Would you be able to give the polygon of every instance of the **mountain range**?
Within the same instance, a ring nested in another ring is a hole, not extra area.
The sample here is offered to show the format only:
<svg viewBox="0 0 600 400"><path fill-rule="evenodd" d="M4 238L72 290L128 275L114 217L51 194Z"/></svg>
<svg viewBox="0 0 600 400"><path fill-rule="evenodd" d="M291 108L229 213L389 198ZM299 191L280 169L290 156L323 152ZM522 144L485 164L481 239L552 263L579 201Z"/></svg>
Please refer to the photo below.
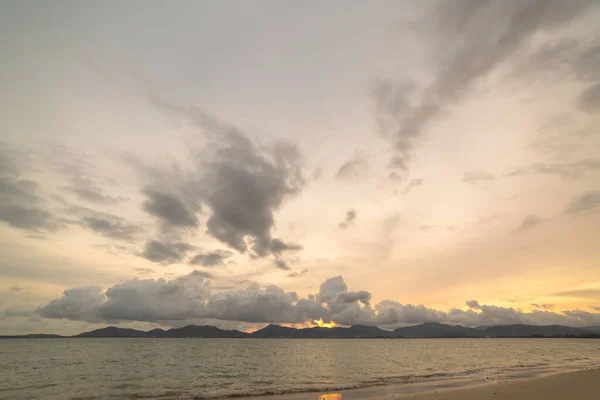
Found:
<svg viewBox="0 0 600 400"><path fill-rule="evenodd" d="M160 338L311 338L437 338L534 337L567 337L600 338L600 326L592 326L580 328L556 325L539 326L518 324L512 325L481 326L475 328L437 323L425 323L417 325L397 328L393 330L386 330L374 326L354 325L350 327L340 327L326 328L322 327L300 328L300 329L271 324L259 330L249 333L236 330L225 330L212 326L199 326L191 325L166 330L156 329L145 331L110 326L72 336L37 334L10 336L0 336L0 339L21 338Z"/></svg>

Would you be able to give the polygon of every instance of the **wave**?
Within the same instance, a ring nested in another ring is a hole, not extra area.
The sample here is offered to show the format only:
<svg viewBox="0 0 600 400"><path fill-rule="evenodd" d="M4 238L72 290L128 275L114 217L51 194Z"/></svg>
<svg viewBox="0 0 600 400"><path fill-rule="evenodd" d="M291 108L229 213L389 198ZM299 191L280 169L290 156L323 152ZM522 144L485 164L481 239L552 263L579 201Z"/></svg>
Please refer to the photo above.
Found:
<svg viewBox="0 0 600 400"><path fill-rule="evenodd" d="M375 377L354 383L342 383L324 382L313 384L309 382L297 382L305 386L273 388L275 387L266 387L227 393L209 393L203 394L191 393L194 389L207 388L212 385L204 384L191 389L148 394L144 393L128 393L127 398L136 399L141 398L163 400L214 400L288 395L304 393L334 392L338 391L377 387L411 384L439 384L443 385L466 384L482 381L488 379L517 379L521 377L530 377L544 375L574 366L575 365L561 367L557 364L541 363L517 363L507 366L468 369L460 371L446 372L437 372L425 374L404 375ZM276 382L269 380L256 380L248 383L259 385L272 385ZM584 368L580 363L576 368ZM219 383L223 389L224 382Z"/></svg>
<svg viewBox="0 0 600 400"><path fill-rule="evenodd" d="M198 400L211 400L228 399L282 395L287 395L303 393L333 392L337 391L359 389L382 386L398 385L416 383L433 382L442 380L459 379L482 370L468 370L457 373L437 373L417 375L409 375L378 377L357 383L349 384L333 384L305 387L274 389L276 388L258 389L253 391L215 395L197 395L191 399Z"/></svg>
<svg viewBox="0 0 600 400"><path fill-rule="evenodd" d="M545 363L530 363L528 364L517 364L502 368L491 367L444 373L436 373L416 375L409 375L378 377L352 384L332 384L304 387L276 389L272 388L258 389L253 391L216 395L197 395L191 399L198 400L208 400L231 399L249 397L274 396L288 395L302 393L332 392L346 390L360 389L372 387L412 384L433 383L435 382L457 380L475 380L495 379L490 376L507 376L514 373L516 377L521 376L525 376L523 369L526 369L535 376L559 371L550 367L558 367Z"/></svg>

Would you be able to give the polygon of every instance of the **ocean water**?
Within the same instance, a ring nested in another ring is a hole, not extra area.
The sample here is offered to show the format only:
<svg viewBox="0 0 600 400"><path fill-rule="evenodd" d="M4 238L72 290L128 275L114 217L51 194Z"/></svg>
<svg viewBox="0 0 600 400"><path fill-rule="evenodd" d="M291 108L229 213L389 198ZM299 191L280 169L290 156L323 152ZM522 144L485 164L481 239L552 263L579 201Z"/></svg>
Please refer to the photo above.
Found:
<svg viewBox="0 0 600 400"><path fill-rule="evenodd" d="M600 365L600 340L556 339L335 339L63 339L14 340L0 340L0 399L89 399L205 399L305 392L324 392L383 385L398 385L456 379L479 379L516 376L586 368Z"/></svg>

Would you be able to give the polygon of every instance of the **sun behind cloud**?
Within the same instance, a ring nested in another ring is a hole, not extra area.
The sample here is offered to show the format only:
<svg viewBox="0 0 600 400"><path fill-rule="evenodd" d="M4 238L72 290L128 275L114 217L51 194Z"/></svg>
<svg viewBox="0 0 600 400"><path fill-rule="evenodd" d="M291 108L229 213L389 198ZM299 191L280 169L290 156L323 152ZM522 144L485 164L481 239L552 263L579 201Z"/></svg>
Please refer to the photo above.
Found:
<svg viewBox="0 0 600 400"><path fill-rule="evenodd" d="M336 327L336 325L333 321L329 322L324 322L322 318L317 319L313 320L313 322L316 326L324 328L331 328Z"/></svg>

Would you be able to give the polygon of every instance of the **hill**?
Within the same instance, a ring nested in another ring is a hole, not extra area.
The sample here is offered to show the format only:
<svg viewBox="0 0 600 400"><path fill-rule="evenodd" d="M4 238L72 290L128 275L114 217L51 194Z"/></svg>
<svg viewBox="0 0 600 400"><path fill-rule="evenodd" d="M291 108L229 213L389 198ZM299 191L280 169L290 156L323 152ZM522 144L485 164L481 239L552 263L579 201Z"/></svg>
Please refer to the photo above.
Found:
<svg viewBox="0 0 600 400"><path fill-rule="evenodd" d="M494 338L517 337L567 337L600 338L600 327L596 326L580 328L556 325L541 326L517 324L511 325L484 326L475 328L429 322L417 325L398 328L392 331L383 329L373 326L355 325L348 327L336 327L330 328L318 327L302 328L298 329L272 324L251 333L242 332L238 330L226 330L207 325L202 326L190 325L166 330L158 329L147 331L111 326L79 334L71 337L78 338L289 338L293 339L344 338L467 338L490 337ZM31 335L0 336L0 339L10 339L65 338L58 335L30 334Z"/></svg>

